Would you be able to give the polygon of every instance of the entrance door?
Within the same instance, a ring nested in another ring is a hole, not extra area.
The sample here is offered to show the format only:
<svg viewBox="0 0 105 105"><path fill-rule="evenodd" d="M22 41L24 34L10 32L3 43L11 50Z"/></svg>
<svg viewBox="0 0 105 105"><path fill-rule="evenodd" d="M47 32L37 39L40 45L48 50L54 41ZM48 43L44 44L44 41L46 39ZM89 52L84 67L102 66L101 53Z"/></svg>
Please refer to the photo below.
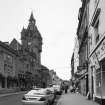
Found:
<svg viewBox="0 0 105 105"><path fill-rule="evenodd" d="M92 97L93 99L94 89L94 85L93 74L92 76Z"/></svg>

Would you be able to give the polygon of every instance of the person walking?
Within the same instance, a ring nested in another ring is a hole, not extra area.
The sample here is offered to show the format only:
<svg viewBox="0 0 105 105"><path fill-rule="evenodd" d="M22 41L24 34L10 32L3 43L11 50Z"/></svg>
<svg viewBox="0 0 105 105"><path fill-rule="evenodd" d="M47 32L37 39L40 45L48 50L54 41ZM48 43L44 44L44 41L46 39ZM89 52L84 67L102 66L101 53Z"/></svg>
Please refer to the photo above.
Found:
<svg viewBox="0 0 105 105"><path fill-rule="evenodd" d="M65 93L69 92L68 91L68 85L65 85Z"/></svg>

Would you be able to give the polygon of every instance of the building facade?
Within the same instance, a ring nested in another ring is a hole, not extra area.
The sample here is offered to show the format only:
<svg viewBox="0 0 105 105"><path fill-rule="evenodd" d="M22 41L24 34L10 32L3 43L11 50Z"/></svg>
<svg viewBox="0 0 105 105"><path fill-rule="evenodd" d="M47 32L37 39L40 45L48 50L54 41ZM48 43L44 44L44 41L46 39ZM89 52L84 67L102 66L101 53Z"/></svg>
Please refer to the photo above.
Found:
<svg viewBox="0 0 105 105"><path fill-rule="evenodd" d="M16 75L16 59L18 55L16 51L14 50L8 45L0 41L0 88L8 88L15 87L19 84L18 83Z"/></svg>
<svg viewBox="0 0 105 105"><path fill-rule="evenodd" d="M79 86L78 86L80 90L81 94L86 95L87 95L88 91L88 29L87 31L88 27L88 0L82 0L81 3L82 1L82 5L80 9L79 8L78 19L79 21L77 31L77 35L79 43L79 52L78 50L79 58L79 64L77 74L76 72L77 78L78 83L79 81Z"/></svg>
<svg viewBox="0 0 105 105"><path fill-rule="evenodd" d="M11 43L4 43L0 41L0 89L12 89L16 88L23 89L29 89L33 87L31 86L35 86L46 87L49 83L49 81L48 81L50 77L49 73L49 69L43 65L42 66L41 61L42 43L42 38L40 33L37 28L36 23L36 19L35 21L34 17L32 12L29 21L29 23L27 28L23 28L21 34L21 43L20 43L15 39L12 40Z"/></svg>
<svg viewBox="0 0 105 105"><path fill-rule="evenodd" d="M29 22L28 26L25 30L24 26L21 33L21 38L23 50L24 49L30 50L29 51L34 53L36 56L36 60L40 65L41 63L41 59L42 45L42 38L40 33L38 29L37 30L36 21L34 18L33 14L32 12L29 20Z"/></svg>
<svg viewBox="0 0 105 105"><path fill-rule="evenodd" d="M105 97L105 90L104 92L105 86L104 70L105 64L105 28L104 30L105 24L104 20L105 16L105 1L103 0L82 0L82 7L79 9L79 13L78 17L79 21L78 25L77 34L79 41L79 62L78 71L77 75L80 75L78 79L79 79L81 91L82 94L87 94L87 92L89 93L90 97L91 98L97 101L98 99L98 101L102 100L102 103L104 103Z"/></svg>
<svg viewBox="0 0 105 105"><path fill-rule="evenodd" d="M58 77L55 71L53 70L51 70L49 71L50 75L51 79L50 77L51 81L50 79L51 82L49 82L53 85L61 85L62 81L62 79Z"/></svg>
<svg viewBox="0 0 105 105"><path fill-rule="evenodd" d="M104 35L105 31L105 21L104 23L105 15L105 1L103 0L90 0L89 3L89 24L88 28L90 40L89 41L89 79L90 77L89 82L89 90L91 94L92 97L96 99L103 100L105 100L105 93L104 88L105 90L105 71L104 73L105 69L105 59L104 61L105 57L105 33Z"/></svg>
<svg viewBox="0 0 105 105"><path fill-rule="evenodd" d="M77 69L79 65L79 53L78 55L79 47L79 42L77 37L76 36L75 40L74 53L74 73L75 73L79 70Z"/></svg>
<svg viewBox="0 0 105 105"><path fill-rule="evenodd" d="M74 80L74 51L71 58L71 80Z"/></svg>
<svg viewBox="0 0 105 105"><path fill-rule="evenodd" d="M72 56L71 61L71 80L72 86L76 85L76 80L77 78L76 73L78 72L79 60L79 53L78 55L79 47L79 42L77 36L75 39L75 44Z"/></svg>
<svg viewBox="0 0 105 105"><path fill-rule="evenodd" d="M18 52L18 56L19 54L17 61L17 66L18 76L20 83L19 85L23 88L25 87L29 88L33 85L41 85L41 82L38 82L41 78L40 70L42 70L41 60L42 44L42 38L40 33L37 28L36 23L36 19L35 21L34 17L32 12L31 14L27 28L23 28L21 32L21 44L15 39L14 38L10 44L11 47Z"/></svg>

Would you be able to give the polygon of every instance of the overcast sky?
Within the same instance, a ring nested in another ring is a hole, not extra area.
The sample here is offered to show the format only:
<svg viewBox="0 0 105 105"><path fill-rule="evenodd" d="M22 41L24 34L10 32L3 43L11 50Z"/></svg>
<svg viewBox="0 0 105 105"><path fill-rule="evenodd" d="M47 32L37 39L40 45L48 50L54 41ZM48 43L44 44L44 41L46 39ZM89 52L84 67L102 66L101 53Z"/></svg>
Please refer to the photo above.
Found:
<svg viewBox="0 0 105 105"><path fill-rule="evenodd" d="M9 42L14 38L16 38L20 43L20 33L23 27L27 27L29 18L32 10L36 20L36 24L42 36L43 40L43 47L41 56L41 60L42 64L46 66L50 69L54 69L57 73L58 76L63 79L70 79L70 73L71 67L70 69L71 57L73 52L74 44L74 40L75 40L78 23L78 11L81 6L81 0L0 0L0 40L3 41L9 41Z"/></svg>

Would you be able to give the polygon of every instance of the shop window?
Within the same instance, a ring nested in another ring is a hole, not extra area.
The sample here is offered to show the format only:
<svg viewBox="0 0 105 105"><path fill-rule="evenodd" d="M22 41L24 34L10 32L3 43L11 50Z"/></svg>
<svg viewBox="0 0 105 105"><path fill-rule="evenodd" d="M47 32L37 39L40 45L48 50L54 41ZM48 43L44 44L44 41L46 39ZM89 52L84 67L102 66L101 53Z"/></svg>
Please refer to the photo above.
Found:
<svg viewBox="0 0 105 105"><path fill-rule="evenodd" d="M101 96L101 70L99 69L97 70L96 71L96 94L97 96Z"/></svg>
<svg viewBox="0 0 105 105"><path fill-rule="evenodd" d="M101 68L96 70L96 96L103 97L105 97L105 59L101 61L100 64Z"/></svg>

